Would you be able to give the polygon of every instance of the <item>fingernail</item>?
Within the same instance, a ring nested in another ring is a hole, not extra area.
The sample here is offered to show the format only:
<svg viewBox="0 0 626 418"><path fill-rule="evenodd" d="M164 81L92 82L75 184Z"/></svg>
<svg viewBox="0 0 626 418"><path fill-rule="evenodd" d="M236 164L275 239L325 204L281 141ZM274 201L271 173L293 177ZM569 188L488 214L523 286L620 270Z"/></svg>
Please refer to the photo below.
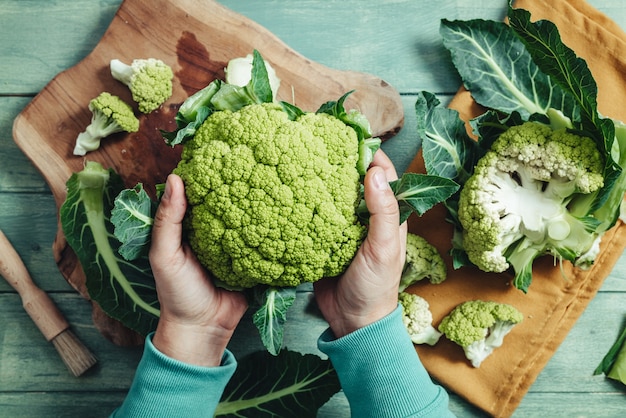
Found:
<svg viewBox="0 0 626 418"><path fill-rule="evenodd" d="M166 180L165 187L163 194L162 199L169 199L171 195L171 186L169 176Z"/></svg>
<svg viewBox="0 0 626 418"><path fill-rule="evenodd" d="M386 190L389 188L389 184L384 173L384 171L379 169L374 172L373 179L374 186L379 190Z"/></svg>

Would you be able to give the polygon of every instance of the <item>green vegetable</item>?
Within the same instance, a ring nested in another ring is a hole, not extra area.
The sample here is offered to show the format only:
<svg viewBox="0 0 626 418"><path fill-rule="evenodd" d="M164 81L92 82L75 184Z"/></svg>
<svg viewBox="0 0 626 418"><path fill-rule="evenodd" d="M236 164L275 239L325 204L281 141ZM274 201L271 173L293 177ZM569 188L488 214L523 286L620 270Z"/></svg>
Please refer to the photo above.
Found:
<svg viewBox="0 0 626 418"><path fill-rule="evenodd" d="M119 254L127 260L134 260L147 253L151 237L151 232L157 207L157 203L149 197L142 184L137 184L134 189L126 189L120 192L115 199L113 208L111 212L111 223L117 227L114 230L114 234L121 244L118 250Z"/></svg>
<svg viewBox="0 0 626 418"><path fill-rule="evenodd" d="M121 132L137 132L139 128L139 121L134 114L132 108L120 98L107 92L103 92L95 98L91 100L88 106L93 115L90 124L77 137L73 154L84 156L88 151L93 151L99 148L101 139L113 134Z"/></svg>
<svg viewBox="0 0 626 418"><path fill-rule="evenodd" d="M359 194L359 174L355 167L358 157L358 141L354 130L327 114L308 113L293 122L277 103L247 105L236 112L222 111L213 113L198 130L193 139L185 143L180 162L174 172L184 180L189 206L188 232L191 246L200 261L219 279L229 286L247 288L260 284L284 287L317 280L342 273L351 261L365 234L365 227L356 221L355 207Z"/></svg>
<svg viewBox="0 0 626 418"><path fill-rule="evenodd" d="M258 285L289 287L341 274L350 263L365 235L365 227L358 219L368 216L357 210L362 199L360 182L379 143L363 145L372 135L366 118L358 112L345 110L343 104L350 91L336 101L325 102L316 113L305 112L292 105L274 103L262 57L255 50L250 81L244 88L230 89L223 82L203 106L193 95L189 108L183 103L177 124L180 133L198 121L198 110L209 107L209 116L194 131L192 139L185 139L180 163L174 171L183 178L190 207L187 225L190 244L201 262L227 287L248 288ZM456 183L438 178L439 184L428 183L432 176L416 176L408 176L393 184L405 220L411 211L423 212L456 191ZM224 109L214 103L216 96L232 107ZM179 133L171 132L166 138L176 137ZM248 93L241 96L240 89ZM235 101L227 99L231 94Z"/></svg>
<svg viewBox="0 0 626 418"><path fill-rule="evenodd" d="M138 105L139 110L143 113L149 113L155 110L171 97L172 93L172 85L173 73L171 67L166 64L161 60L153 58L146 59L134 59L130 65L116 59L110 60L110 70L113 77L127 86L132 94L133 99Z"/></svg>
<svg viewBox="0 0 626 418"><path fill-rule="evenodd" d="M599 242L605 232L616 223L626 186L626 135L623 123L599 116L596 100L597 87L585 62L562 43L556 27L549 21L530 22L530 14L525 10L509 8L509 24L485 20L459 21L442 21L441 34L466 87L477 102L489 110L469 122L477 141L469 137L456 111L439 107L439 102L431 93L421 93L416 104L418 131L422 140L424 160L428 174L450 178L461 185L461 191L446 201L449 221L455 225L452 254L455 268L471 263L488 272L512 271L515 287L527 292L532 280L532 263L538 257L548 254L582 268L590 268L599 251Z"/></svg>
<svg viewBox="0 0 626 418"><path fill-rule="evenodd" d="M193 137L200 126L213 112L223 110L237 111L243 107L252 104L269 103L274 101L274 95L272 89L272 82L269 77L269 72L274 73L270 65L265 63L259 52L254 50L248 84L243 85L233 84L217 79L185 100L180 107L175 118L177 127L173 132L160 131L167 143L172 146L181 144ZM239 67L249 68L246 60L242 66L241 61L234 69L231 65L230 73L239 72ZM239 83L243 82L243 77L238 74L235 78L235 82ZM279 79L275 78L273 83L279 83Z"/></svg>
<svg viewBox="0 0 626 418"><path fill-rule="evenodd" d="M287 320L287 311L294 304L296 297L296 287L281 287L257 286L252 290L256 297L252 305L256 310L252 318L253 322L259 331L262 342L269 353L276 355L281 351L284 331L284 326Z"/></svg>
<svg viewBox="0 0 626 418"><path fill-rule="evenodd" d="M398 296L401 305L403 310L403 322L414 344L422 344L435 345L443 335L432 326L432 315L428 302L419 295L401 291Z"/></svg>
<svg viewBox="0 0 626 418"><path fill-rule="evenodd" d="M626 385L626 325L623 329L615 342L611 347L594 372L594 375L605 374L608 378L616 380Z"/></svg>
<svg viewBox="0 0 626 418"><path fill-rule="evenodd" d="M506 271L511 265L517 274L516 281L522 285L530 280L533 260L540 255L551 253L574 262L587 258L587 253L594 250L594 243L598 237L595 233L599 220L587 215L589 208L586 196L599 190L603 185L603 160L595 144L591 138L574 135L563 130L553 131L549 126L536 122L527 122L522 125L511 127L500 135L481 159L460 193L458 215L464 230L463 245L470 260L484 271L495 272Z"/></svg>
<svg viewBox="0 0 626 418"><path fill-rule="evenodd" d="M73 174L67 182L67 197L60 209L60 218L62 229L68 243L77 255L86 277L86 286L90 296L108 315L121 322L126 326L144 335L155 329L160 312L154 281L147 256L142 255L129 264L119 253L121 243L114 237L114 228L110 220L114 200L124 189L124 185L120 177L112 170L106 170L97 162L88 161L82 171Z"/></svg>
<svg viewBox="0 0 626 418"><path fill-rule="evenodd" d="M446 337L463 348L466 358L471 362L472 366L478 368L485 359L493 353L494 349L502 345L504 337L511 331L514 326L523 320L523 314L511 305L491 301L471 300L462 303L455 307L447 316L443 318L438 328Z"/></svg>
<svg viewBox="0 0 626 418"><path fill-rule="evenodd" d="M269 352L276 355L281 348L287 309L292 305L297 285L342 273L354 256L365 235L369 214L363 200L362 172L357 167L368 168L377 145L362 147L361 142L372 138L367 118L354 111L345 111L343 103L348 93L336 101L327 102L315 113L305 112L292 105L273 102L266 67L261 56L255 50L250 81L241 89L217 80L212 83L210 95L201 100L195 94L181 105L177 118L177 131L164 133L167 140L182 141L184 146L180 163L175 171L184 179L189 206L185 229L194 252L216 279L217 284L232 289L249 289L253 319ZM134 265L146 257L156 203L139 186L133 189L118 190L112 216L106 226L115 239L113 256ZM421 214L456 191L459 185L448 179L420 174L406 174L389 184L398 199L402 222L413 212ZM136 316L154 317L154 313L147 312L132 294L124 295L138 282L146 298L156 299L154 286L122 275L111 282L117 296L102 294L104 304L115 308L125 301L119 312L111 315L132 324ZM108 270L94 271L94 280L101 279L103 287L109 286ZM91 253L81 259L81 264L89 265L97 254ZM72 233L82 233L77 227Z"/></svg>
<svg viewBox="0 0 626 418"><path fill-rule="evenodd" d="M427 277L431 283L438 284L445 280L447 276L447 268L445 262L437 249L424 238L418 235L412 233L408 233L406 247L406 259L400 282L399 291L401 292L413 284Z"/></svg>
<svg viewBox="0 0 626 418"><path fill-rule="evenodd" d="M314 354L302 354L284 349L277 357L262 351L255 352L239 360L237 369L227 385L215 412L215 417L290 417L315 418L319 408L341 389L339 380L329 360L323 360Z"/></svg>
<svg viewBox="0 0 626 418"><path fill-rule="evenodd" d="M249 54L245 57L235 58L230 60L225 70L225 82L232 85L244 87L251 81L251 76L253 68L254 54ZM273 100L276 99L278 90L280 86L280 80L277 76L276 72L269 62L264 62L268 77Z"/></svg>

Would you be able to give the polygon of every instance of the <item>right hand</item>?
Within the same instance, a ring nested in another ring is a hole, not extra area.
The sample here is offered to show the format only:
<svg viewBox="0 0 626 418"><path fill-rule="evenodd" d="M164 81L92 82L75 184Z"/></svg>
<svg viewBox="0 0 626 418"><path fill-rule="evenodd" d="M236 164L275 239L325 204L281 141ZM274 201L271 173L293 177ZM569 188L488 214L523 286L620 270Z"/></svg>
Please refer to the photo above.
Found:
<svg viewBox="0 0 626 418"><path fill-rule="evenodd" d="M392 163L382 150L378 150L364 180L365 199L370 216L368 234L349 267L342 276L335 278L326 278L314 283L315 295L318 305L336 338L338 338L381 319L398 307L398 289L406 255L406 239L407 229L406 222L399 226L399 213L398 204L388 182L398 178Z"/></svg>

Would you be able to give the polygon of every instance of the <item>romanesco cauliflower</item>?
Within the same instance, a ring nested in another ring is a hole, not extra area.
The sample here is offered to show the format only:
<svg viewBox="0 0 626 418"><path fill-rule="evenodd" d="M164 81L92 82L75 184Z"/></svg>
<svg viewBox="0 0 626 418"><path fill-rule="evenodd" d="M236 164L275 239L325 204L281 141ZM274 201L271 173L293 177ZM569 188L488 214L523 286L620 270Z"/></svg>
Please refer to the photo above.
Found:
<svg viewBox="0 0 626 418"><path fill-rule="evenodd" d="M325 113L304 113L292 121L280 105L271 103L248 105L235 112L227 110L212 113L199 128L193 138L185 143L179 165L174 171L183 178L190 207L188 225L190 244L201 262L221 281L232 287L246 288L261 284L276 286L293 286L342 273L353 258L365 234L365 228L356 219L355 208L359 200L358 141L355 131L338 119Z"/></svg>
<svg viewBox="0 0 626 418"><path fill-rule="evenodd" d="M110 69L112 77L128 86L133 98L138 105L139 110L143 113L149 113L155 110L168 99L172 96L172 86L173 72L171 68L161 60L153 58L146 59L134 59L130 65L124 63L117 59L110 60Z"/></svg>
<svg viewBox="0 0 626 418"><path fill-rule="evenodd" d="M83 156L89 151L93 151L99 148L101 139L118 132L137 132L139 128L139 121L133 112L132 108L120 98L107 92L103 92L95 98L91 100L88 106L93 115L90 123L85 130L78 135L75 144L73 154Z"/></svg>
<svg viewBox="0 0 626 418"><path fill-rule="evenodd" d="M461 346L467 358L471 363L473 367L479 367L483 360L493 353L494 349L502 345L504 337L511 331L514 326L523 320L523 314L512 305L490 301L476 300L471 300L462 303L455 307L447 316L443 318L438 328L447 338Z"/></svg>
<svg viewBox="0 0 626 418"><path fill-rule="evenodd" d="M429 303L422 297L416 294L400 291L398 298L403 310L403 321L413 343L418 344L424 344L435 345L443 334L436 330L432 325L432 315Z"/></svg>
<svg viewBox="0 0 626 418"><path fill-rule="evenodd" d="M587 252L597 247L595 230L599 222L590 215L591 206L586 197L602 188L604 162L593 140L567 132L565 129L553 130L548 126L537 122L528 122L510 128L500 135L481 159L460 193L458 215L463 228L463 247L472 263L487 272L503 272L511 266L516 274L515 285L525 291L532 279L532 261L539 256L548 253L573 262L595 258L586 256Z"/></svg>
<svg viewBox="0 0 626 418"><path fill-rule="evenodd" d="M445 280L447 276L447 267L441 255L435 246L431 244L424 238L418 235L412 233L408 233L406 247L406 259L399 288L401 292L414 283L427 277L431 283L438 284Z"/></svg>

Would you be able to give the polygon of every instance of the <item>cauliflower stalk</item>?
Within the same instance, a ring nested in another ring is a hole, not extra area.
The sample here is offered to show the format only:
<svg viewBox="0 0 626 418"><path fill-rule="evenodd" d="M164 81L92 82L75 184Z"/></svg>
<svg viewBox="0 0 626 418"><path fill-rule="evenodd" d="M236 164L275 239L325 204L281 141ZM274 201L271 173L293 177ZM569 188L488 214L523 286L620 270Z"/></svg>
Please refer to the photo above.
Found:
<svg viewBox="0 0 626 418"><path fill-rule="evenodd" d="M173 70L161 60L153 58L146 59L134 59L130 65L116 59L110 60L110 70L113 77L127 86L132 94L133 99L138 105L139 110L143 113L149 113L155 110L171 97L172 93Z"/></svg>
<svg viewBox="0 0 626 418"><path fill-rule="evenodd" d="M433 319L429 304L424 298L416 294L401 291L398 296L403 312L403 322L411 339L414 344L427 344L432 346L436 344L443 334L432 326Z"/></svg>
<svg viewBox="0 0 626 418"><path fill-rule="evenodd" d="M447 267L439 251L423 237L412 233L408 233L406 247L406 259L400 282L399 291L403 291L413 284L423 279L428 278L431 284L438 284L444 281L447 276Z"/></svg>
<svg viewBox="0 0 626 418"><path fill-rule="evenodd" d="M77 136L74 149L72 154L83 156L89 151L93 151L99 148L101 140L106 137L115 133L124 132L137 132L139 128L139 121L133 112L132 108L120 98L107 92L103 92L91 100L88 106L93 115L90 123L85 130Z"/></svg>
<svg viewBox="0 0 626 418"><path fill-rule="evenodd" d="M471 363L473 367L478 368L485 359L493 353L494 349L502 345L504 337L511 331L514 326L523 320L523 314L512 305L491 301L471 300L462 303L455 307L447 316L443 318L438 328L447 338L462 347L466 357Z"/></svg>
<svg viewBox="0 0 626 418"><path fill-rule="evenodd" d="M604 161L593 140L568 132L564 129L554 130L549 126L538 122L526 122L521 125L511 127L498 137L480 161L460 192L458 215L464 231L463 244L470 261L485 271L502 272L512 266L516 273L516 280L522 283L528 281L531 274L533 260L540 255L550 253L574 262L583 257L590 250L595 251L597 220L587 214L589 206L584 196L595 192L603 186Z"/></svg>

